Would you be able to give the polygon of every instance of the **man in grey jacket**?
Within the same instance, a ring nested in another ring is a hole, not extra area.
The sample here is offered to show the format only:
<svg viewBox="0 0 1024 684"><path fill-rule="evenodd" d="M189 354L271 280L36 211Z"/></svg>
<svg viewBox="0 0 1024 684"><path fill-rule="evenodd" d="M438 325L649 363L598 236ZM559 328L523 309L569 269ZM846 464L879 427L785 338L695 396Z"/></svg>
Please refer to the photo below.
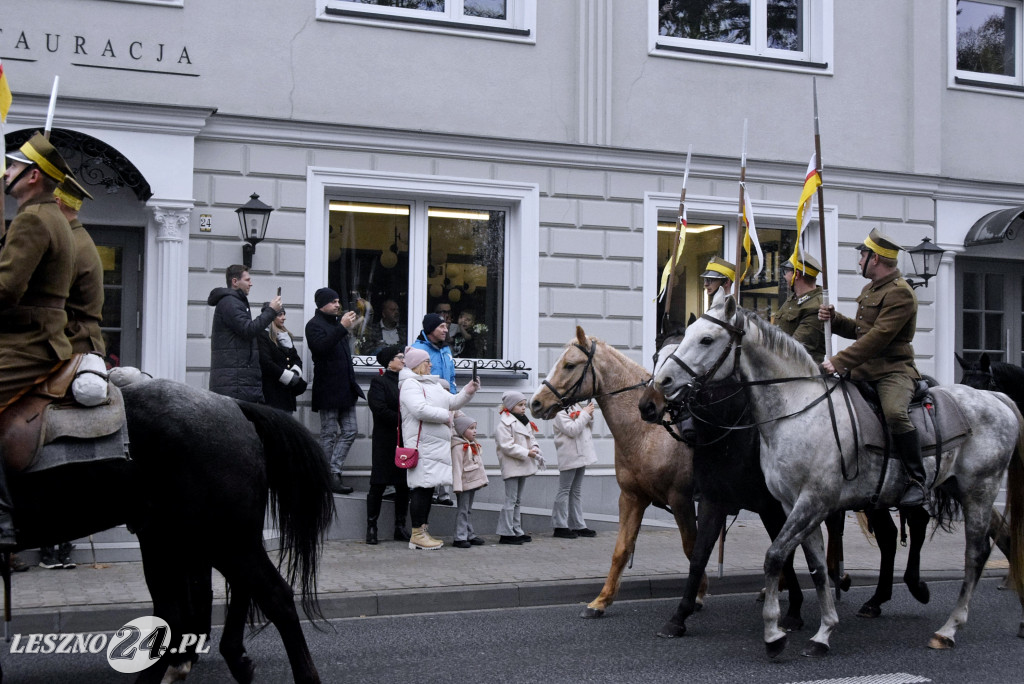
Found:
<svg viewBox="0 0 1024 684"><path fill-rule="evenodd" d="M225 274L227 287L214 288L209 295L208 305L216 307L212 326L211 349L210 391L250 402L263 403L262 377L257 336L264 331L283 307L281 296L277 295L268 305L263 307L260 315L253 321L247 296L253 284L247 268L238 264L227 267Z"/></svg>

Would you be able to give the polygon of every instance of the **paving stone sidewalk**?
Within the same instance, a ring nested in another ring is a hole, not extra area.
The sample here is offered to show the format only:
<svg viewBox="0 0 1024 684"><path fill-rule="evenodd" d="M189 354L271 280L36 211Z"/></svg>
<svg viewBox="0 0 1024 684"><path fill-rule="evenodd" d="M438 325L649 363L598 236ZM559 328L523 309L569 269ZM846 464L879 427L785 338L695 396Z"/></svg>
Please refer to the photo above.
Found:
<svg viewBox="0 0 1024 684"><path fill-rule="evenodd" d="M488 534L488 545L463 550L446 545L441 551L411 551L404 542L382 541L377 547L354 541L328 541L324 548L319 581L321 607L327 617L427 612L559 603L586 603L596 596L609 569L616 534L603 530L596 538L569 540L551 538L549 529L533 532L534 541L520 546L500 545ZM152 612L141 563L127 562L56 571L37 568L13 576L14 625L23 632L28 624L72 630L115 629L128 620ZM642 528L631 566L624 572L620 599L677 596L682 591L688 566L676 530ZM759 590L764 557L769 541L759 520L740 519L733 524L726 538L722 579L718 578L717 546L708 569L712 594ZM923 546L922 572L926 579L956 579L962 575L963 536L939 531ZM878 551L860 531L852 513L847 520L845 539L846 569L857 584L873 584L877 578ZM985 574L1002 576L1008 564L996 548ZM908 552L901 547L896 558L896 581L900 583ZM223 604L224 582L218 575L214 580L215 604ZM214 621L220 623L222 609L218 606ZM801 559L797 569L807 576Z"/></svg>

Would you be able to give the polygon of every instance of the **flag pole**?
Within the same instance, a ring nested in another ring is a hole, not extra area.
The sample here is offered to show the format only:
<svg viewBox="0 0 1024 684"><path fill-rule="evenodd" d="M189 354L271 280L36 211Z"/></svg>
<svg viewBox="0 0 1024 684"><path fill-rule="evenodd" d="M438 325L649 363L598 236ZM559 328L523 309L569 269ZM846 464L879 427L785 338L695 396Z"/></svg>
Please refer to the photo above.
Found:
<svg viewBox="0 0 1024 684"><path fill-rule="evenodd" d="M745 117L743 124L743 132L741 154L741 168L739 186L739 193L736 252L735 265L736 271L733 295L738 306L740 303L740 294L742 275L741 265L743 261L743 234L746 229L744 219L744 195L746 168L747 134L748 121Z"/></svg>
<svg viewBox="0 0 1024 684"><path fill-rule="evenodd" d="M821 251L822 281L822 305L827 308L829 304L829 288L824 205L823 198L823 187L822 162L819 123L816 78L812 78L813 96L814 126L815 161L816 169L820 182L817 188L817 197L819 224L819 242ZM825 358L829 360L832 356L832 342L831 321L827 319L824 324Z"/></svg>
<svg viewBox="0 0 1024 684"><path fill-rule="evenodd" d="M679 246L685 230L684 211L686 188L690 166L692 151L692 144L689 144L684 171L684 176L680 196L675 237L670 260L670 268L666 292L665 305L661 325L661 333L665 332L665 324L670 318L672 294L676 278L676 272Z"/></svg>
<svg viewBox="0 0 1024 684"><path fill-rule="evenodd" d="M44 133L45 138L49 140L52 127L59 82L59 76L55 75L50 98L45 124Z"/></svg>

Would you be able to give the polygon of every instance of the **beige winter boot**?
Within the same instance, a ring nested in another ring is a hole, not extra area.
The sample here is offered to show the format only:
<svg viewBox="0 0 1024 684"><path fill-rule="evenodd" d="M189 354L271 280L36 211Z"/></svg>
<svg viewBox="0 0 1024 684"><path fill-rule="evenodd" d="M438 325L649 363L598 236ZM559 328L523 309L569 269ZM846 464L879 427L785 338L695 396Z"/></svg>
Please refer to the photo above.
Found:
<svg viewBox="0 0 1024 684"><path fill-rule="evenodd" d="M409 542L409 548L416 550L434 550L439 549L443 546L443 542L432 537L427 532L427 525L413 528L411 538Z"/></svg>

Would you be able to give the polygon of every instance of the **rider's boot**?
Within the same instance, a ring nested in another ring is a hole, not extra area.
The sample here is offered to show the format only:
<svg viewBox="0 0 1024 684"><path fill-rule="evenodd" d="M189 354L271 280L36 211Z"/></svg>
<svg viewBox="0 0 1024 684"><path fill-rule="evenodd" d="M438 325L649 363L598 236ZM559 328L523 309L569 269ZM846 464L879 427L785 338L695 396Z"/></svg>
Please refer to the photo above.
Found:
<svg viewBox="0 0 1024 684"><path fill-rule="evenodd" d="M917 430L912 430L908 432L893 435L893 442L897 455L901 460L907 473L909 481L899 502L900 506L909 507L922 505L926 498L925 480L926 478Z"/></svg>

